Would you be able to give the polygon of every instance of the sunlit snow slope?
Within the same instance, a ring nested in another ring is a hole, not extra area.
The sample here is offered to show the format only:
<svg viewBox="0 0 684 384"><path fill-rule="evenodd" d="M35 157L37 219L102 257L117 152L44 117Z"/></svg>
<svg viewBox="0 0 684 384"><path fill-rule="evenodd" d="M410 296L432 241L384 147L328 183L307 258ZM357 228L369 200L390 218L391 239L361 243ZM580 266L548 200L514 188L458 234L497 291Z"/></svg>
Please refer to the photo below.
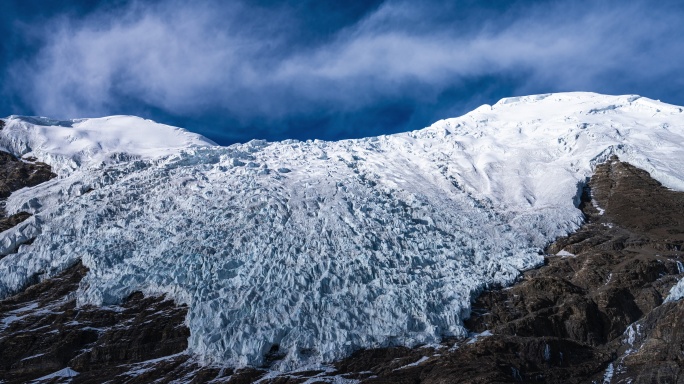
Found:
<svg viewBox="0 0 684 384"><path fill-rule="evenodd" d="M62 175L78 168L84 164L99 166L103 163L124 159L157 157L176 152L181 149L196 145L216 145L212 141L183 129L157 123L134 116L113 116L101 118L60 121L38 117L12 116L7 120L8 124L0 136L0 147L20 156L33 157L50 164L57 173Z"/></svg>
<svg viewBox="0 0 684 384"><path fill-rule="evenodd" d="M14 116L0 133L0 144L16 154L30 153L59 167L61 178L13 194L6 205L11 212L26 210L35 215L0 238L0 298L39 278L50 276L80 259L91 270L79 288L79 304L115 303L137 289L149 293L167 293L190 307L187 321L191 331L190 350L209 361L238 366L262 364L264 354L277 344L286 356L276 367L286 369L333 360L360 348L436 342L445 335L465 335L461 320L468 316L471 295L487 285L512 283L519 271L542 263L541 249L551 240L577 228L583 219L576 205L579 190L596 165L613 154L645 170L668 187L684 191L684 115L682 108L635 96L609 96L587 93L567 93L504 99L493 106L485 105L461 117L440 121L423 130L396 135L335 142L309 141L259 142L220 147L184 131L128 117L74 121L72 128ZM87 151L75 143L87 137ZM34 237L32 245L19 245ZM111 154L130 152L133 156Z"/></svg>

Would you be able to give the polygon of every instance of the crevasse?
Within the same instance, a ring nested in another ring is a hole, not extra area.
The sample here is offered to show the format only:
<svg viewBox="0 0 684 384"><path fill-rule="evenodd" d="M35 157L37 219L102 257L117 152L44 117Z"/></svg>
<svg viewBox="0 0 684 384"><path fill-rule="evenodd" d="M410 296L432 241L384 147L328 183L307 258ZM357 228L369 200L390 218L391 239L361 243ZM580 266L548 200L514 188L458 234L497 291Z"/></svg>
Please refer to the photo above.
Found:
<svg viewBox="0 0 684 384"><path fill-rule="evenodd" d="M359 348L439 342L442 337L466 335L461 321L469 315L471 296L486 286L511 284L521 271L541 263L540 250L550 241L579 227L583 218L575 206L578 191L597 164L614 154L648 171L668 187L684 190L684 115L681 108L639 97L570 93L508 99L418 131L389 136L333 142L312 141L254 142L221 148L195 134L127 116L59 124L13 116L0 134L1 147L59 165L60 179L12 194L7 206L10 211L28 210L35 216L0 237L0 298L22 288L36 276L49 277L80 259L90 270L78 291L78 304L115 303L137 289L149 294L165 293L189 306L190 350L209 362L234 366L263 365L265 353L277 349L281 358L273 367L284 370L338 359ZM156 137L166 131L174 133L161 142ZM19 245L27 237L36 238L31 245Z"/></svg>

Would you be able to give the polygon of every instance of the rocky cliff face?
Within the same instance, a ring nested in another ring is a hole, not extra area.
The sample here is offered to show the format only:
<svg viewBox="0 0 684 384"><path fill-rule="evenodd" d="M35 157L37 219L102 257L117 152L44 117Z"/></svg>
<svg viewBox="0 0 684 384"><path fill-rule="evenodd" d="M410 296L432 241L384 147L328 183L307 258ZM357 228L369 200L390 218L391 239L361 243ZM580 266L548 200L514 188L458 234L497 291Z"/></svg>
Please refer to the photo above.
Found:
<svg viewBox="0 0 684 384"><path fill-rule="evenodd" d="M26 159L22 160L17 158L11 154L0 151L0 232L4 231L18 224L31 216L25 212L21 212L7 217L4 207L6 198L14 191L26 187L34 186L50 179L56 176L48 165L43 163L31 161L35 159Z"/></svg>
<svg viewBox="0 0 684 384"><path fill-rule="evenodd" d="M614 158L596 168L596 172L584 190L580 207L587 218L581 229L549 246L544 267L526 272L514 287L486 291L474 300L472 316L465 325L474 333L467 340L445 340L441 346L364 350L334 364L329 370L301 371L278 376L263 369L230 370L202 366L186 353L188 330L183 323L187 309L162 298L145 298L137 292L119 306L76 308L73 294L86 270L78 264L55 279L44 281L0 303L0 381L21 382L47 376L46 381L95 382L143 382L180 380L190 382L245 382L297 383L349 379L365 382L488 383L521 382L578 383L598 382L627 383L678 382L683 375L684 337L684 303L664 301L684 270L684 194L664 188L643 171ZM265 363L280 358L276 348Z"/></svg>
<svg viewBox="0 0 684 384"><path fill-rule="evenodd" d="M35 186L56 176L47 164L36 162L31 158L23 159L17 159L14 155L0 151L0 198L6 199L12 192L25 187Z"/></svg>
<svg viewBox="0 0 684 384"><path fill-rule="evenodd" d="M665 189L645 172L613 158L609 163L600 165L584 192L581 207L588 221L580 230L567 237L559 239L548 248L545 266L525 273L520 282L510 288L485 292L474 301L472 318L465 324L475 333L472 339L445 345L443 349L364 351L337 365L342 371L373 372L369 382L454 382L477 383L518 382L579 383L596 382L627 383L678 382L681 376L684 341L680 326L683 306L680 302L662 303L684 270L681 265L684 236L684 194Z"/></svg>
<svg viewBox="0 0 684 384"><path fill-rule="evenodd" d="M188 329L182 325L187 311L186 307L176 307L173 302L159 298L145 298L139 294L134 294L119 306L76 308L75 301L70 298L87 270L79 264L59 276L31 287L22 293L0 303L0 311L3 315L0 333L0 377L7 382L24 382L52 374L67 367L79 373L79 380L87 382L101 382L105 379L129 370L128 364L175 354L183 351L187 345Z"/></svg>

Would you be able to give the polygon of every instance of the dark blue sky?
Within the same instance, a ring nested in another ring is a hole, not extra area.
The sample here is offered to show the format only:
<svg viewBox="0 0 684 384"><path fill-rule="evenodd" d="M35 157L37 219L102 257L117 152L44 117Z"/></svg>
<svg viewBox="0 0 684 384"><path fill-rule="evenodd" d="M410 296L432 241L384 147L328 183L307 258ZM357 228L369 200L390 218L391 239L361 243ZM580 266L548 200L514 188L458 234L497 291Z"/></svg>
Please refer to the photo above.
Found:
<svg viewBox="0 0 684 384"><path fill-rule="evenodd" d="M223 144L254 139L340 139L419 129L439 119L460 115L482 104L515 95L579 90L613 94L638 94L678 105L684 103L684 1L380 1L346 2L320 0L280 1L151 1L72 1L4 0L0 14L0 93L0 115L22 114L69 118L124 114L136 115L199 132Z"/></svg>

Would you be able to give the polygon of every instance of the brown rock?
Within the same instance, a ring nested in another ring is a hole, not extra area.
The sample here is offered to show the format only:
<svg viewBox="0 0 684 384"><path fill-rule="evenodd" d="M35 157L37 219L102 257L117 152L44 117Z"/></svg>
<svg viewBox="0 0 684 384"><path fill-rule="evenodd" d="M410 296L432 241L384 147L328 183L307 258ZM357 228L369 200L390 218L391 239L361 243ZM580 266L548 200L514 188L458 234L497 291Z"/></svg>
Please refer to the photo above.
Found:
<svg viewBox="0 0 684 384"><path fill-rule="evenodd" d="M21 188L34 186L50 179L56 176L48 165L43 163L35 163L25 162L8 153L0 151L0 232L4 231L15 226L25 220L31 215L26 212L21 212L7 217L4 208L5 199L13 192Z"/></svg>
<svg viewBox="0 0 684 384"><path fill-rule="evenodd" d="M580 230L549 245L545 266L525 273L519 283L507 289L483 292L473 303L473 313L466 326L478 334L466 340L447 340L440 346L410 348L396 347L358 351L350 357L334 363L335 373L316 370L284 374L264 380L265 370L256 369L233 370L202 366L186 353L188 330L182 323L187 310L161 298L146 298L137 292L117 307L76 307L71 295L86 270L78 264L57 278L37 284L20 294L0 302L0 319L19 318L0 330L0 381L21 382L69 367L80 373L72 382L94 383L103 381L136 383L181 381L247 383L261 379L269 383L299 383L336 377L378 383L506 383L519 382L580 383L603 382L607 367L613 367L612 383L665 383L681 381L684 352L684 301L663 304L664 298L680 276L677 262L684 259L684 194L668 190L637 168L614 159L599 166L584 192L580 207L588 219ZM563 249L576 255L568 257L554 256Z"/></svg>
<svg viewBox="0 0 684 384"><path fill-rule="evenodd" d="M438 350L395 348L361 352L335 365L341 373L370 372L369 377L356 377L368 382L399 383L493 383L516 382L578 383L601 382L609 363L615 367L614 382L677 382L684 353L684 312L684 303L661 303L678 278L677 261L684 257L680 246L684 240L684 194L665 189L645 172L615 159L607 163L599 166L584 192L581 207L587 220L581 229L549 246L545 266L525 273L519 284L507 289L484 292L473 304L473 315L465 325L475 332L492 332L492 336L477 338L476 342L458 341ZM624 342L626 328L639 320L641 335L639 352L629 351ZM572 258L552 255L562 250L575 254ZM421 363L399 369L409 361ZM594 204L605 210L602 215Z"/></svg>
<svg viewBox="0 0 684 384"><path fill-rule="evenodd" d="M15 226L29 218L31 215L26 212L19 212L19 213L6 217L0 217L0 232L7 230Z"/></svg>
<svg viewBox="0 0 684 384"><path fill-rule="evenodd" d="M72 295L87 270L79 263L57 277L32 286L22 293L0 302L0 314L6 325L0 329L0 379L10 382L23 382L55 372L68 366L80 373L79 380L98 382L107 375L113 376L126 370L127 365L134 363L181 353L186 349L189 332L183 322L188 309L163 298L146 298L140 293L133 294L119 306L99 307L88 306L77 308Z"/></svg>
<svg viewBox="0 0 684 384"><path fill-rule="evenodd" d="M0 198L7 198L12 192L25 187L35 186L56 176L48 165L40 162L32 163L22 161L11 154L0 151Z"/></svg>

